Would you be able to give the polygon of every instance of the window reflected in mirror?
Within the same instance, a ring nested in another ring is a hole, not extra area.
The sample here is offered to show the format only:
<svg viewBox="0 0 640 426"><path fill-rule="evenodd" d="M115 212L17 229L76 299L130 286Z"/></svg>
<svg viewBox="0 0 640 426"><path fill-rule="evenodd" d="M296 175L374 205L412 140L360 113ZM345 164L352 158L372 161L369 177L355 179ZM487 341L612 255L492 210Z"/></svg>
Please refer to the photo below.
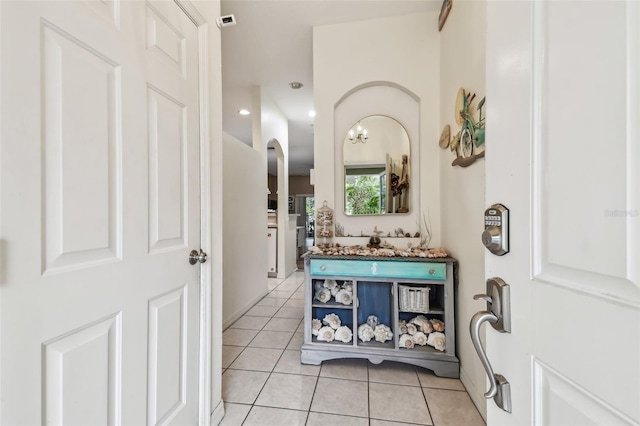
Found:
<svg viewBox="0 0 640 426"><path fill-rule="evenodd" d="M410 183L409 158L410 146L408 133L398 121L386 116L377 115L363 118L353 125L346 134L343 144L345 215L373 215L403 213L410 213L409 197Z"/></svg>

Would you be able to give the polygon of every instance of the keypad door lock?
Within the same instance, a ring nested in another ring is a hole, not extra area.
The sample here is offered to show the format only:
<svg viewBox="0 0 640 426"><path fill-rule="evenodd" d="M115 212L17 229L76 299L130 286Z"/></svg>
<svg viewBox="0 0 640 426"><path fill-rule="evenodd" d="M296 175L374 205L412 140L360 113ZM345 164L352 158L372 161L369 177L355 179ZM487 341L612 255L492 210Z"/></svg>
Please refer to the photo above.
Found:
<svg viewBox="0 0 640 426"><path fill-rule="evenodd" d="M503 204L494 204L484 211L484 221L485 229L482 235L482 241L486 248L492 253L496 255L501 256L509 252L509 211Z"/></svg>

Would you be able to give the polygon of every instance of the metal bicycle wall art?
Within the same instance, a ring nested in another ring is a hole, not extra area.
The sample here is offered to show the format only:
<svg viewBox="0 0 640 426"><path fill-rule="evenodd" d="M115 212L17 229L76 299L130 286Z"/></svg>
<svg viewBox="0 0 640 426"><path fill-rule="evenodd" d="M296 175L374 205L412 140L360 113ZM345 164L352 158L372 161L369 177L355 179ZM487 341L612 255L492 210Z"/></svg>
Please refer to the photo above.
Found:
<svg viewBox="0 0 640 426"><path fill-rule="evenodd" d="M460 88L457 97L455 105L455 122L462 127L449 141L450 135L450 129L448 125L444 128L438 145L445 150L448 146L451 151L455 153L456 157L452 162L452 166L466 167L472 164L478 159L484 157L485 151L485 118L482 110L485 104L485 96L480 100L475 108L471 106L477 94L467 93L464 88ZM477 120L474 115L475 110L479 113Z"/></svg>

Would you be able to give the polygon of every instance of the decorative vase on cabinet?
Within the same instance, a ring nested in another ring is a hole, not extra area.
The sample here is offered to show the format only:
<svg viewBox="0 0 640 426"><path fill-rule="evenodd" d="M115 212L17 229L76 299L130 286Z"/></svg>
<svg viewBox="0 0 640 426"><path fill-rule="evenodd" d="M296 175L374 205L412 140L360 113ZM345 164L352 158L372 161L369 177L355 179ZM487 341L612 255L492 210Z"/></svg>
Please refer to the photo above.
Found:
<svg viewBox="0 0 640 426"><path fill-rule="evenodd" d="M450 258L437 259L345 256L309 255L305 259L305 296L304 341L301 352L301 362L305 364L319 364L325 360L340 358L364 358L376 364L386 360L408 363L430 369L438 376L459 378L459 362L455 352L455 321L454 306L457 260Z"/></svg>

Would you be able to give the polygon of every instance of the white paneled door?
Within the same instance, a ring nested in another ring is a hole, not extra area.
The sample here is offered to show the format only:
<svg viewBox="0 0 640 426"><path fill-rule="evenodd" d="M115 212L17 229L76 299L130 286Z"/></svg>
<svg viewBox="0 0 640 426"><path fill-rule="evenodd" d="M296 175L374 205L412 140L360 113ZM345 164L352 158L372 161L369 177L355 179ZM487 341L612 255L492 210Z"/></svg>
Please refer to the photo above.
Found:
<svg viewBox="0 0 640 426"><path fill-rule="evenodd" d="M488 425L607 425L640 423L640 13L639 1L537 1L488 2L487 45L487 204L502 203L510 209L510 252L500 257L486 253L486 277L501 277L511 288L511 333L499 333L489 327L486 332L488 356L496 373L503 375L511 383L512 414L499 409L492 400L488 401Z"/></svg>
<svg viewBox="0 0 640 426"><path fill-rule="evenodd" d="M173 1L154 2L106 0L100 1L1 1L1 198L0 229L1 423L7 425L32 424L198 424L198 401L200 265L189 265L189 250L200 248L200 196L198 54L197 28Z"/></svg>

